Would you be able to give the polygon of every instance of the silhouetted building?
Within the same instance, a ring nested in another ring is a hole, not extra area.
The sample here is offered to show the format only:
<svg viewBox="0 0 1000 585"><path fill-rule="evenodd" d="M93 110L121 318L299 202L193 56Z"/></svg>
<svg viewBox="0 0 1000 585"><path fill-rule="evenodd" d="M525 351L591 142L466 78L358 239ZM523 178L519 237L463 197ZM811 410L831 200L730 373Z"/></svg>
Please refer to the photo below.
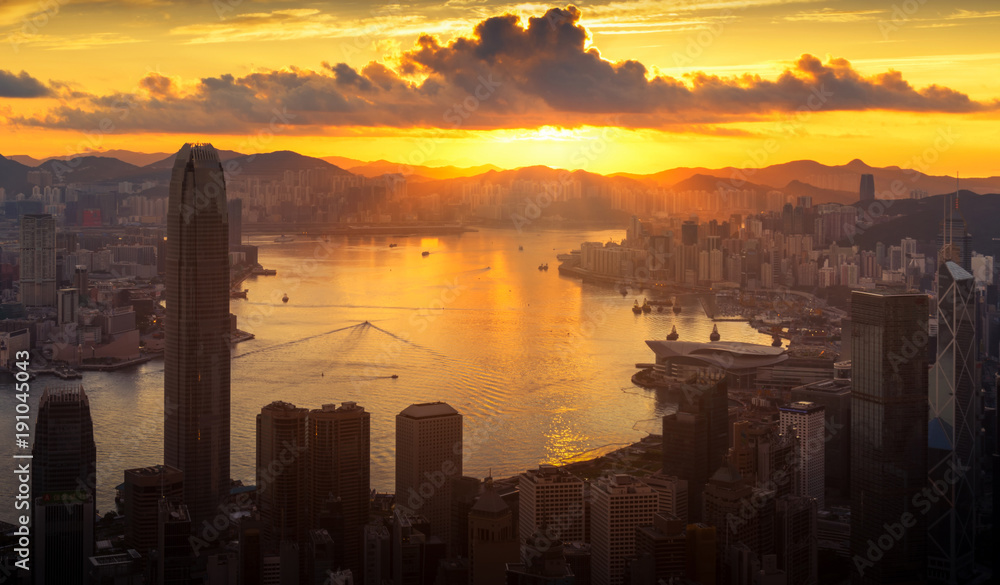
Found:
<svg viewBox="0 0 1000 585"><path fill-rule="evenodd" d="M144 555L157 546L157 527L160 511L159 505L162 500L181 502L183 495L183 473L179 470L165 465L157 465L148 467L125 470L123 487L125 526L125 539L126 545Z"/></svg>
<svg viewBox="0 0 1000 585"><path fill-rule="evenodd" d="M164 367L164 463L184 472L184 499L193 526L199 527L218 512L217 508L228 495L230 488L230 334L227 205L223 170L217 153L211 145L185 145L176 157L171 177L167 225L166 302L167 314Z"/></svg>
<svg viewBox="0 0 1000 585"><path fill-rule="evenodd" d="M228 218L229 222L228 235L228 240L229 248L239 247L242 243L241 239L242 235L242 216L243 200L239 198L228 200Z"/></svg>
<svg viewBox="0 0 1000 585"><path fill-rule="evenodd" d="M404 507L408 512L423 515L430 523L430 534L438 536L445 542L449 541L451 503L449 479L462 476L462 440L463 436L462 417L455 409L443 402L410 405L396 417L396 473L395 480L396 508Z"/></svg>
<svg viewBox="0 0 1000 585"><path fill-rule="evenodd" d="M701 584L716 583L717 567L717 531L716 527L701 523L687 525L688 538L687 542L686 565L686 577Z"/></svg>
<svg viewBox="0 0 1000 585"><path fill-rule="evenodd" d="M851 380L847 378L821 381L794 388L791 394L792 401L805 401L821 404L825 407L826 426L825 451L824 457L825 465L825 481L827 490L839 497L849 497L850 489Z"/></svg>
<svg viewBox="0 0 1000 585"><path fill-rule="evenodd" d="M527 539L523 551L523 563L507 563L506 568L506 585L574 585L578 583L565 557L563 544L559 539L553 540L540 533L536 533Z"/></svg>
<svg viewBox="0 0 1000 585"><path fill-rule="evenodd" d="M636 527L652 524L654 514L658 512L658 495L654 490L635 477L628 475L614 475L601 478L591 485L591 500L592 584L597 585L622 585L624 577L626 558L634 555Z"/></svg>
<svg viewBox="0 0 1000 585"><path fill-rule="evenodd" d="M860 181L860 201L863 203L875 201L875 193L874 176L871 174L862 174Z"/></svg>
<svg viewBox="0 0 1000 585"><path fill-rule="evenodd" d="M541 530L564 542L575 542L584 540L584 481L564 469L550 465L542 465L536 470L528 470L520 475L518 487L519 497L519 529L521 542L527 542L532 535Z"/></svg>
<svg viewBox="0 0 1000 585"><path fill-rule="evenodd" d="M663 443L671 447L663 449L663 473L681 478L688 481L688 520L701 520L702 491L711 474L721 465L729 444L728 394L725 380L715 382L689 386L675 413L663 417Z"/></svg>
<svg viewBox="0 0 1000 585"><path fill-rule="evenodd" d="M807 402L793 402L779 408L781 432L793 434L796 445L795 449L797 473L793 485L793 494L815 498L820 509L825 508L825 482L824 478L825 468L825 409L823 405Z"/></svg>
<svg viewBox="0 0 1000 585"><path fill-rule="evenodd" d="M186 506L165 500L159 502L158 541L156 552L157 566L157 583L163 585L193 585L197 582L192 578L194 571L194 554L190 541L192 530L191 520L188 514Z"/></svg>
<svg viewBox="0 0 1000 585"><path fill-rule="evenodd" d="M260 518L264 525L264 550L275 553L283 542L304 543L308 528L307 472L308 461L305 455L308 410L283 401L275 401L261 409L261 413L257 415L257 483Z"/></svg>
<svg viewBox="0 0 1000 585"><path fill-rule="evenodd" d="M685 573L687 542L687 532L686 523L673 515L658 513L653 516L653 524L636 527L635 553L638 557L647 554L653 559L654 573L655 580L646 582L655 582L660 579L667 580L671 578L683 577Z"/></svg>
<svg viewBox="0 0 1000 585"><path fill-rule="evenodd" d="M963 583L973 577L977 527L976 497L980 494L977 481L980 466L977 443L979 439L981 410L978 398L980 372L977 364L976 329L976 293L974 276L953 261L941 262L938 271L937 319L938 327L937 359L931 370L930 389L930 421L928 431L928 447L929 479L936 492L943 492L927 516L927 580L937 583Z"/></svg>
<svg viewBox="0 0 1000 585"><path fill-rule="evenodd" d="M520 556L520 548L510 509L493 487L492 478L486 478L483 491L469 513L468 527L469 533L469 585L505 585L505 570L508 563L516 563Z"/></svg>
<svg viewBox="0 0 1000 585"><path fill-rule="evenodd" d="M311 515L315 524L328 509L327 502L338 502L337 508L342 518L340 533L330 533L340 568L350 569L355 579L361 581L363 577L363 528L368 520L370 496L370 414L353 402L344 402L340 407L330 404L314 410L309 414L309 483Z"/></svg>
<svg viewBox="0 0 1000 585"><path fill-rule="evenodd" d="M920 294L885 295L854 291L851 298L852 333L851 516L851 579L854 584L916 582L925 579L926 559L926 527L920 505L920 494L927 485L927 425L916 422L928 420L927 361L923 347L927 342L928 297ZM890 548L884 546L887 533L892 542Z"/></svg>
<svg viewBox="0 0 1000 585"><path fill-rule="evenodd" d="M818 582L817 519L818 510L817 503L812 497L786 496L775 500L775 527L774 550L777 555L777 567L785 571L789 583L805 585L814 585Z"/></svg>

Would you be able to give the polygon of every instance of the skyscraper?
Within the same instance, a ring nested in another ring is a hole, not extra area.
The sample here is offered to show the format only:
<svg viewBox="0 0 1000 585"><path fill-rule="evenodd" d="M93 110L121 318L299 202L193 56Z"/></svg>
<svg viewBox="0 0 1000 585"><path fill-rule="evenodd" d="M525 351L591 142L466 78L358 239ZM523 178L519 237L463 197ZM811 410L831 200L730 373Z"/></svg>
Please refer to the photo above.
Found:
<svg viewBox="0 0 1000 585"><path fill-rule="evenodd" d="M537 531L546 532L564 542L582 542L584 538L584 481L565 470L551 465L542 465L536 470L529 470L521 474L519 480L519 529L521 542L526 544Z"/></svg>
<svg viewBox="0 0 1000 585"><path fill-rule="evenodd" d="M781 433L790 433L794 436L796 443L795 455L798 472L795 478L797 483L793 488L793 495L811 497L817 500L818 509L823 509L825 505L825 481L824 477L825 467L825 409L823 405L806 402L794 402L779 408Z"/></svg>
<svg viewBox="0 0 1000 585"><path fill-rule="evenodd" d="M172 172L168 209L166 288L167 319L164 376L164 463L184 472L184 504L188 507L192 527L196 530L213 515L230 488L230 339L227 207L223 170L217 152L210 144L186 144L177 155Z"/></svg>
<svg viewBox="0 0 1000 585"><path fill-rule="evenodd" d="M941 583L960 583L969 580L973 574L976 533L976 479L979 467L976 443L980 426L977 395L978 379L975 331L976 302L975 281L973 275L951 260L939 265L937 306L938 332L937 359L931 371L930 392L930 421L928 431L928 448L929 480L936 490L939 485L946 491L928 514L928 580Z"/></svg>
<svg viewBox="0 0 1000 585"><path fill-rule="evenodd" d="M594 585L622 585L624 578L626 557L632 556L635 551L636 527L653 524L653 517L658 511L658 493L635 477L628 475L614 475L599 479L591 486L591 533L593 580Z"/></svg>
<svg viewBox="0 0 1000 585"><path fill-rule="evenodd" d="M507 564L519 562L520 548L511 510L493 487L493 478L486 478L484 489L468 515L469 545L469 585L504 585L506 581L505 568Z"/></svg>
<svg viewBox="0 0 1000 585"><path fill-rule="evenodd" d="M21 217L19 245L20 249L19 263L20 281L19 287L20 301L27 306L56 306L57 298L56 228L54 217L50 214L29 214Z"/></svg>
<svg viewBox="0 0 1000 585"><path fill-rule="evenodd" d="M928 297L920 294L883 295L856 291L851 296L852 352L851 496L851 580L856 584L922 581L926 566L926 525L915 520L922 516L919 495L927 486L927 425L917 422L928 420L926 343L927 339ZM887 550L878 543L887 533L894 543Z"/></svg>
<svg viewBox="0 0 1000 585"><path fill-rule="evenodd" d="M340 568L348 568L359 581L363 578L363 529L368 519L370 495L370 414L353 402L344 402L339 408L330 403L311 412L309 418L309 492L311 516L314 526L319 526L327 502L339 500L339 511L342 515L341 534L330 533Z"/></svg>
<svg viewBox="0 0 1000 585"><path fill-rule="evenodd" d="M306 496L307 464L305 455L308 410L286 402L276 401L263 407L257 417L257 485L259 490L258 501L261 520L264 525L264 545L267 552L276 552L281 542L304 543L308 528L307 523L308 504Z"/></svg>
<svg viewBox="0 0 1000 585"><path fill-rule="evenodd" d="M32 495L35 499L33 525L35 532L33 570L38 583L85 583L94 544L94 497L96 485L96 447L88 398L82 386L68 386L59 388L45 388L39 403L32 454Z"/></svg>
<svg viewBox="0 0 1000 585"><path fill-rule="evenodd" d="M940 252L942 258L956 262L967 272L972 272L971 262L973 250L971 235L968 231L968 227L960 210L957 196L953 198L946 196L946 201L951 201L942 221L937 240L937 248Z"/></svg>
<svg viewBox="0 0 1000 585"><path fill-rule="evenodd" d="M396 417L396 463L395 490L397 507L402 506L411 513L423 515L430 523L431 534L441 537L445 542L449 541L451 499L449 479L462 476L462 448L463 434L462 417L454 408L443 402L410 405Z"/></svg>
<svg viewBox="0 0 1000 585"><path fill-rule="evenodd" d="M871 174L862 174L860 182L860 200L862 203L874 201L875 195L874 176Z"/></svg>
<svg viewBox="0 0 1000 585"><path fill-rule="evenodd" d="M125 540L128 547L144 554L157 547L157 524L160 512L159 503L164 500L180 503L183 495L183 473L179 470L162 465L124 470L124 496Z"/></svg>

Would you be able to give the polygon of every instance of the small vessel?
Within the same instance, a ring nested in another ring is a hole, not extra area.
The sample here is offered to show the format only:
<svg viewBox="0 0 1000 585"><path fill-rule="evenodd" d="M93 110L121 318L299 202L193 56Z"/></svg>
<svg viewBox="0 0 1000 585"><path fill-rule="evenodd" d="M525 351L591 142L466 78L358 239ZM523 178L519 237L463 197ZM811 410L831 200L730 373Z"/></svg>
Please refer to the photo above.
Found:
<svg viewBox="0 0 1000 585"><path fill-rule="evenodd" d="M717 325L713 325L713 330L710 335L710 341L719 341L721 336L720 335L717 328Z"/></svg>
<svg viewBox="0 0 1000 585"><path fill-rule="evenodd" d="M667 340L674 341L678 339L679 335L676 329L676 325L675 324L672 328L671 332L667 335Z"/></svg>
<svg viewBox="0 0 1000 585"><path fill-rule="evenodd" d="M662 313L663 311L663 306L661 305L657 305L657 311L658 313Z"/></svg>
<svg viewBox="0 0 1000 585"><path fill-rule="evenodd" d="M620 295L621 293L623 297L627 296L628 292L626 287L623 283L619 289Z"/></svg>
<svg viewBox="0 0 1000 585"><path fill-rule="evenodd" d="M393 248L397 247L398 244L394 243L390 243L389 246L389 248Z"/></svg>
<svg viewBox="0 0 1000 585"><path fill-rule="evenodd" d="M772 346L775 347L781 347L782 345L782 340L778 335L774 335L773 337Z"/></svg>
<svg viewBox="0 0 1000 585"><path fill-rule="evenodd" d="M294 238L283 234L279 237L274 239L275 244L276 243L283 243L290 242L294 241Z"/></svg>
<svg viewBox="0 0 1000 585"><path fill-rule="evenodd" d="M282 300L283 303L287 303L289 300L287 293L283 295Z"/></svg>
<svg viewBox="0 0 1000 585"><path fill-rule="evenodd" d="M632 308L633 313L638 314L639 314L643 311L639 305L637 300L636 299Z"/></svg>
<svg viewBox="0 0 1000 585"><path fill-rule="evenodd" d="M673 312L676 316L676 314L680 314L682 311L680 304L676 302L676 299L673 299L671 303L673 307Z"/></svg>
<svg viewBox="0 0 1000 585"><path fill-rule="evenodd" d="M518 250L519 251L523 251L523 245L519 245Z"/></svg>
<svg viewBox="0 0 1000 585"><path fill-rule="evenodd" d="M546 268L544 268L544 264L540 264L538 267L539 272L540 271L542 271Z"/></svg>
<svg viewBox="0 0 1000 585"><path fill-rule="evenodd" d="M429 256L430 252L428 251L423 251L421 255L424 257L425 257Z"/></svg>
<svg viewBox="0 0 1000 585"><path fill-rule="evenodd" d="M396 374L394 374L389 377L393 379L397 379L400 377Z"/></svg>
<svg viewBox="0 0 1000 585"><path fill-rule="evenodd" d="M647 300L644 297L644 302L642 306L641 307L642 312L646 313L650 313L652 311L652 307L648 304Z"/></svg>
<svg viewBox="0 0 1000 585"><path fill-rule="evenodd" d="M543 266L543 270L547 271L548 269L549 268L547 263L546 262Z"/></svg>

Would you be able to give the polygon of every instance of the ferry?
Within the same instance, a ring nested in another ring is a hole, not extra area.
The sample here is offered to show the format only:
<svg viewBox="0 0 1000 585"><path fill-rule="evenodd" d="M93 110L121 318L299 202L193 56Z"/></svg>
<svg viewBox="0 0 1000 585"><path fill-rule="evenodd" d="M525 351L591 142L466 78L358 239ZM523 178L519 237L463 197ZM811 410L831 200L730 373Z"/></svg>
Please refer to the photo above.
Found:
<svg viewBox="0 0 1000 585"><path fill-rule="evenodd" d="M652 307L648 304L647 300L644 297L644 302L642 306L641 307L642 312L646 313L650 313L652 311Z"/></svg>
<svg viewBox="0 0 1000 585"><path fill-rule="evenodd" d="M424 257L425 257L429 256L430 252L428 251L423 251L421 255Z"/></svg>
<svg viewBox="0 0 1000 585"><path fill-rule="evenodd" d="M390 243L389 246L389 248L394 248L398 246L398 244L394 243Z"/></svg>
<svg viewBox="0 0 1000 585"><path fill-rule="evenodd" d="M519 245L518 250L519 251L523 251L523 245Z"/></svg>
<svg viewBox="0 0 1000 585"><path fill-rule="evenodd" d="M710 335L710 341L719 341L721 336L720 335L717 328L717 325L713 325L713 330Z"/></svg>
<svg viewBox="0 0 1000 585"><path fill-rule="evenodd" d="M538 265L538 270L541 271L547 271L548 269L548 264L546 263Z"/></svg>
<svg viewBox="0 0 1000 585"><path fill-rule="evenodd" d="M679 335L676 329L676 325L675 324L672 328L671 332L667 335L667 340L674 341L678 339Z"/></svg>
<svg viewBox="0 0 1000 585"><path fill-rule="evenodd" d="M282 300L283 303L287 303L289 300L287 293L283 295Z"/></svg>
<svg viewBox="0 0 1000 585"><path fill-rule="evenodd" d="M276 243L282 243L291 242L295 241L293 237L282 234L280 237L274 239L275 244Z"/></svg>
<svg viewBox="0 0 1000 585"><path fill-rule="evenodd" d="M637 300L636 299L632 308L633 313L638 314L639 314L643 311L639 305Z"/></svg>
<svg viewBox="0 0 1000 585"><path fill-rule="evenodd" d="M674 299L671 304L673 305L673 309L672 309L675 315L681 313L682 309L679 303Z"/></svg>

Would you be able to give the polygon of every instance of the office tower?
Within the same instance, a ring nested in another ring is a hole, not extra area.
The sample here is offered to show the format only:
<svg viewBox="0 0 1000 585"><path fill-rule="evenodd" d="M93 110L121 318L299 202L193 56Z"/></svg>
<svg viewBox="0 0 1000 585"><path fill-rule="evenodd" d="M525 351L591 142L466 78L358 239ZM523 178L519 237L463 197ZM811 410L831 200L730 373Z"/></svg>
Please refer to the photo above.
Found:
<svg viewBox="0 0 1000 585"><path fill-rule="evenodd" d="M242 214L243 200L239 198L228 200L228 218L229 222L228 237L228 243L230 249L241 245L242 229Z"/></svg>
<svg viewBox="0 0 1000 585"><path fill-rule="evenodd" d="M860 201L863 203L873 202L875 199L875 195L874 176L871 174L862 174L860 182Z"/></svg>
<svg viewBox="0 0 1000 585"><path fill-rule="evenodd" d="M774 492L753 487L742 478L735 466L728 462L716 471L705 488L703 518L705 523L717 527L717 552L721 558L729 547L742 543L759 555L770 551L773 544Z"/></svg>
<svg viewBox="0 0 1000 585"><path fill-rule="evenodd" d="M654 566L655 582L661 579L666 582L675 577L683 577L685 572L687 543L687 535L686 522L672 515L657 513L653 517L652 525L644 525L636 528L635 545L635 554L639 557L646 554L653 558Z"/></svg>
<svg viewBox="0 0 1000 585"><path fill-rule="evenodd" d="M652 524L653 516L658 510L658 495L654 490L635 477L628 475L614 475L601 478L591 486L591 533L593 584L598 585L621 585L624 579L625 559L635 553L635 527Z"/></svg>
<svg viewBox="0 0 1000 585"><path fill-rule="evenodd" d="M313 524L318 527L324 514L333 511L327 504L334 501L339 502L337 507L342 519L340 533L330 532L340 567L349 569L358 581L363 580L363 528L368 520L370 493L370 414L353 402L345 402L339 407L329 403L309 414L309 502Z"/></svg>
<svg viewBox="0 0 1000 585"><path fill-rule="evenodd" d="M223 170L216 151L211 145L186 144L177 155L172 172L168 208L166 287L167 314L164 371L164 463L184 472L184 498L193 526L197 528L217 513L217 508L230 491L230 332L227 209Z"/></svg>
<svg viewBox="0 0 1000 585"><path fill-rule="evenodd" d="M451 515L450 534L449 543L449 557L467 557L469 536L468 523L468 516L481 491L481 482L478 478L465 476L450 479Z"/></svg>
<svg viewBox="0 0 1000 585"><path fill-rule="evenodd" d="M926 564L926 525L920 522L894 533L899 535L890 549L884 551L876 542L910 513L914 519L923 515L913 498L927 486L927 425L915 422L928 420L926 351L928 307L928 296L916 294L886 295L855 291L851 296L852 336L851 512L851 580L856 584L920 581L924 579Z"/></svg>
<svg viewBox="0 0 1000 585"><path fill-rule="evenodd" d="M659 512L665 515L676 517L686 525L688 520L689 511L688 504L688 482L675 476L670 476L659 473L654 473L642 479L646 484L657 492L659 504Z"/></svg>
<svg viewBox="0 0 1000 585"><path fill-rule="evenodd" d="M258 517L250 516L240 519L238 529L238 584L243 585L263 585L264 579L263 530L263 526Z"/></svg>
<svg viewBox="0 0 1000 585"><path fill-rule="evenodd" d="M364 527L365 546L364 551L364 580L356 585L378 585L382 585L383 580L390 580L390 570L392 566L392 557L390 547L390 535L388 529L383 524L369 524Z"/></svg>
<svg viewBox="0 0 1000 585"><path fill-rule="evenodd" d="M793 434L796 444L795 453L798 472L792 494L815 498L820 509L825 508L825 458L825 409L823 405L807 402L794 402L779 408L780 432Z"/></svg>
<svg viewBox="0 0 1000 585"><path fill-rule="evenodd" d="M520 555L519 539L515 529L511 510L496 491L493 486L492 478L487 478L482 493L469 513L468 519L469 539L469 585L504 585L506 564L518 562Z"/></svg>
<svg viewBox="0 0 1000 585"><path fill-rule="evenodd" d="M775 511L774 550L777 555L777 567L787 572L788 582L804 585L814 585L818 582L817 533L817 503L813 498L796 496L786 496L775 500Z"/></svg>
<svg viewBox="0 0 1000 585"><path fill-rule="evenodd" d="M308 544L305 581L311 584L317 583L322 584L327 574L337 570L341 564L335 548L335 544L330 534L324 529L309 530L308 537ZM362 582L359 577L358 584Z"/></svg>
<svg viewBox="0 0 1000 585"><path fill-rule="evenodd" d="M57 324L61 326L68 324L76 324L79 306L79 293L77 289L73 288L59 289L57 296Z"/></svg>
<svg viewBox="0 0 1000 585"><path fill-rule="evenodd" d="M162 500L180 502L183 496L183 473L179 470L165 465L157 465L148 467L125 470L123 486L125 526L125 541L126 545L144 555L157 546L157 524L160 512L159 504Z"/></svg>
<svg viewBox="0 0 1000 585"><path fill-rule="evenodd" d="M928 447L929 481L941 498L928 513L927 574L929 581L944 583L960 583L972 579L977 528L976 497L979 493L977 479L980 467L977 444L980 427L978 401L979 371L975 336L976 300L974 276L953 261L940 263L938 271L937 317L938 327L937 359L931 370L930 391L930 422L928 430Z"/></svg>
<svg viewBox="0 0 1000 585"><path fill-rule="evenodd" d="M821 404L825 407L826 425L825 451L824 455L826 486L828 492L840 497L849 497L850 489L850 442L851 410L851 382L849 377L820 381L791 389L791 401L804 401ZM839 366L847 367L846 374L850 375L850 362L838 362ZM849 326L844 335L849 335Z"/></svg>
<svg viewBox="0 0 1000 585"><path fill-rule="evenodd" d="M721 465L729 444L728 396L726 383L724 379L717 382L691 386L678 406L678 411L663 417L663 443L670 447L663 449L663 474L676 476L688 481L689 521L701 520L701 496L703 488L711 474Z"/></svg>
<svg viewBox="0 0 1000 585"><path fill-rule="evenodd" d="M717 537L718 530L713 526L702 523L696 523L687 525L686 578L699 583L716 583Z"/></svg>
<svg viewBox="0 0 1000 585"><path fill-rule="evenodd" d="M188 585L192 583L192 574L194 570L194 552L189 541L192 533L191 519L185 505L161 499L159 507L157 555L157 578L155 582L162 585Z"/></svg>
<svg viewBox="0 0 1000 585"><path fill-rule="evenodd" d="M427 536L431 526L427 519L418 514L412 514L398 506L394 509L391 546L392 556L392 577L393 585L423 585L432 583L441 559L445 558L445 543L437 536Z"/></svg>
<svg viewBox="0 0 1000 585"><path fill-rule="evenodd" d="M448 404L441 402L410 405L396 417L396 474L395 483L396 507L403 506L408 512L423 515L430 523L430 534L438 536L445 542L449 542L451 500L449 478L462 476L462 416Z"/></svg>
<svg viewBox="0 0 1000 585"><path fill-rule="evenodd" d="M308 410L286 402L276 401L264 407L257 416L257 470L258 504L264 529L264 549L268 552L276 552L282 542L303 543L307 532L307 462L305 453Z"/></svg>
<svg viewBox="0 0 1000 585"><path fill-rule="evenodd" d="M20 249L19 264L20 282L19 286L20 302L27 306L56 306L57 276L56 251L56 229L54 216L48 214L30 214L21 216L19 245Z"/></svg>
<svg viewBox="0 0 1000 585"><path fill-rule="evenodd" d="M37 583L83 584L89 569L89 558L94 552L94 507L96 483L96 447L88 397L81 385L56 388L45 388L39 402L32 453L31 478L33 505L34 555L32 569Z"/></svg>
<svg viewBox="0 0 1000 585"><path fill-rule="evenodd" d="M518 487L519 494L519 523L520 541L526 543L537 531L542 531L564 542L576 542L584 540L584 481L564 469L551 465L542 465L536 470L530 470L520 475Z"/></svg>
<svg viewBox="0 0 1000 585"><path fill-rule="evenodd" d="M967 224L959 208L957 196L949 200L953 202L946 211L945 217L942 221L937 239L937 247L942 258L953 261L966 271L972 273L971 261L973 250L972 237L969 233ZM942 262L939 258L938 265Z"/></svg>

